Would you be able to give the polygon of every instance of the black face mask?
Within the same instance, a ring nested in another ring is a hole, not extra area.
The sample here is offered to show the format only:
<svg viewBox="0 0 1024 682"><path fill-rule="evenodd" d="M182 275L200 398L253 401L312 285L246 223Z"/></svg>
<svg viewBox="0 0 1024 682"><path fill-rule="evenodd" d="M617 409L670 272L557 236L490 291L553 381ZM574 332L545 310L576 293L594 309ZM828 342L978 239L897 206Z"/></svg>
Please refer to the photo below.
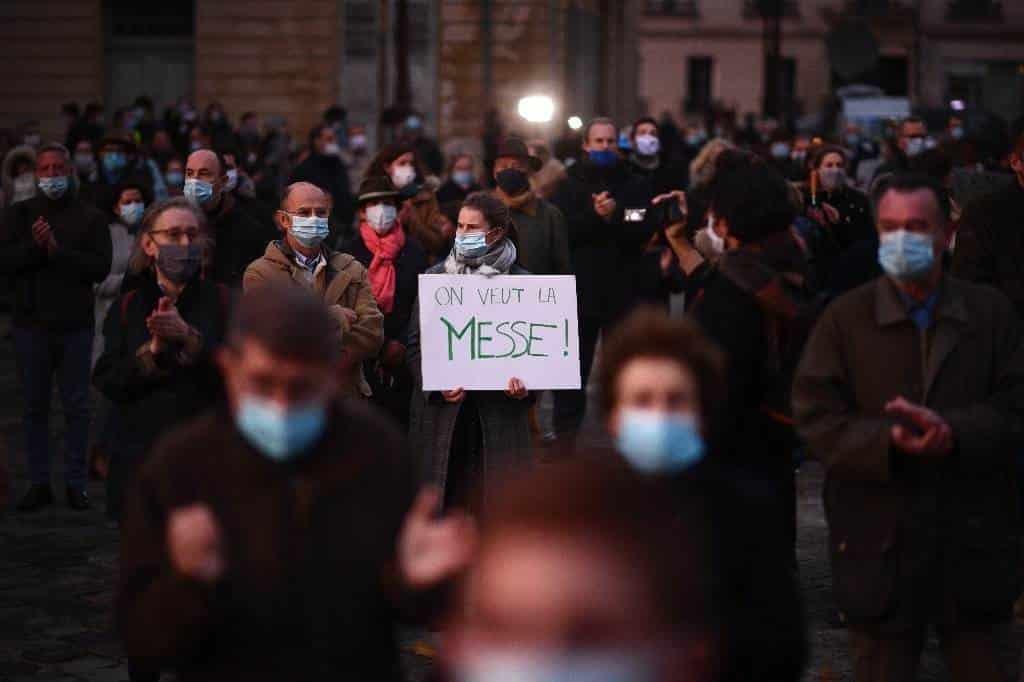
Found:
<svg viewBox="0 0 1024 682"><path fill-rule="evenodd" d="M185 284L197 273L201 263L202 251L198 243L191 243L187 245L171 244L163 244L158 246L158 252L156 260L156 265L160 272L171 282L177 285Z"/></svg>
<svg viewBox="0 0 1024 682"><path fill-rule="evenodd" d="M526 173L516 168L508 168L497 173L495 179L498 186L505 194L511 197L517 196L527 191L530 186L528 177Z"/></svg>

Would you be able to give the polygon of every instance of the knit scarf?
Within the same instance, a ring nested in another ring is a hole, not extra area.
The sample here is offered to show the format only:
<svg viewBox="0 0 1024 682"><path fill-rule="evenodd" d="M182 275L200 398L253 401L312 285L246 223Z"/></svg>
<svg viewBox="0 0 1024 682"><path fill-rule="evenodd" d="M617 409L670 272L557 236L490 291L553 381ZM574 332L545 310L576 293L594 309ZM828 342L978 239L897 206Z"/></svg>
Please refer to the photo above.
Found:
<svg viewBox="0 0 1024 682"><path fill-rule="evenodd" d="M457 256L454 247L445 261L444 267L447 274L479 274L489 277L502 274L507 274L515 263L517 258L517 251L515 245L507 238L492 245L482 257L475 259L463 259Z"/></svg>
<svg viewBox="0 0 1024 682"><path fill-rule="evenodd" d="M368 271L372 292L381 311L386 314L393 312L397 277L394 262L406 244L406 236L400 224L396 221L391 230L383 235L379 235L367 222L361 222L359 228L364 243L373 256Z"/></svg>

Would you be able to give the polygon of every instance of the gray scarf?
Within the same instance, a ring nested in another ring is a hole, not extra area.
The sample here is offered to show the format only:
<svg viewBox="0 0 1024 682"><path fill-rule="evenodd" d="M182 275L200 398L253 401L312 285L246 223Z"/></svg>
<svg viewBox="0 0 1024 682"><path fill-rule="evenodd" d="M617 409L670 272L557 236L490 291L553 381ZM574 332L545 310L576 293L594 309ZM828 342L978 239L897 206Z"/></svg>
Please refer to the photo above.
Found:
<svg viewBox="0 0 1024 682"><path fill-rule="evenodd" d="M482 257L474 259L464 259L457 256L454 247L446 259L444 267L447 274L479 274L489 277L501 274L508 274L517 259L517 251L515 245L507 238L492 245Z"/></svg>

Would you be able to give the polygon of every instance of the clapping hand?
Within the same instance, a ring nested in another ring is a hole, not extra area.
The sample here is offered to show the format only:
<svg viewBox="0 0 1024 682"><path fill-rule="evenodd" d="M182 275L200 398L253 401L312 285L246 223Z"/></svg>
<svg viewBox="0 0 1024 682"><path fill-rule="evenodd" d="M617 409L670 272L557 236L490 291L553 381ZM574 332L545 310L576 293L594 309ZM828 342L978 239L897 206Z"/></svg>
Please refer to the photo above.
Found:
<svg viewBox="0 0 1024 682"><path fill-rule="evenodd" d="M903 422L892 425L890 435L893 444L904 453L919 456L946 456L954 450L954 435L952 429L946 421L934 411L920 405L911 403L902 397L898 397L885 405L886 414Z"/></svg>
<svg viewBox="0 0 1024 682"><path fill-rule="evenodd" d="M174 303L167 297L161 297L156 308L145 321L152 338L151 343L151 352L157 354L162 350L167 342L181 342L186 339L190 331L190 327L181 317Z"/></svg>
<svg viewBox="0 0 1024 682"><path fill-rule="evenodd" d="M37 245L51 253L55 250L57 246L52 228L44 217L39 216L32 225L32 235L33 239Z"/></svg>

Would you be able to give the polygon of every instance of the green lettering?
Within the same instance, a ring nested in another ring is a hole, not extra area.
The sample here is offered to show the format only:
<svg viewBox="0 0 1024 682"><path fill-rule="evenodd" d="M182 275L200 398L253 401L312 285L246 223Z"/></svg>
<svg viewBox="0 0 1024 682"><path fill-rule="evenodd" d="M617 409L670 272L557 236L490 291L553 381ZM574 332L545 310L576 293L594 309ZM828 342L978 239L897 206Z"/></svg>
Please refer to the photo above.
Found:
<svg viewBox="0 0 1024 682"><path fill-rule="evenodd" d="M510 347L509 351L501 355L494 356L497 358L504 358L512 356L516 349L516 343L514 338L507 330L510 323L506 321L498 324L496 328L496 332L507 339L510 343Z"/></svg>
<svg viewBox="0 0 1024 682"><path fill-rule="evenodd" d="M466 334L468 330L470 334L470 347L471 359L476 359L476 349L475 345L476 331L475 317L470 318L466 325L460 332L455 330L455 327L446 319L442 316L440 319L444 323L448 330L448 351L449 361L454 360L453 345L453 336L460 341Z"/></svg>
<svg viewBox="0 0 1024 682"><path fill-rule="evenodd" d="M522 325L527 325L527 322L523 321L516 321L511 324L511 328L514 334L515 334L521 339L524 344L524 350L514 354L510 357L518 358L528 354L529 350L529 336L524 332L517 329L517 326Z"/></svg>
<svg viewBox="0 0 1024 682"><path fill-rule="evenodd" d="M548 328L557 329L558 325L534 323L531 323L529 327L529 337L527 349L527 355L534 357L548 357L547 354L532 352L532 343L535 341L544 341L543 337L538 337L534 335L534 328Z"/></svg>
<svg viewBox="0 0 1024 682"><path fill-rule="evenodd" d="M490 341L494 339L489 336L484 336L483 331L484 325L489 326L493 325L493 322L479 322L477 326L476 345L477 351L475 356L479 359L487 359L494 358L495 356L484 353L482 347L484 341Z"/></svg>

